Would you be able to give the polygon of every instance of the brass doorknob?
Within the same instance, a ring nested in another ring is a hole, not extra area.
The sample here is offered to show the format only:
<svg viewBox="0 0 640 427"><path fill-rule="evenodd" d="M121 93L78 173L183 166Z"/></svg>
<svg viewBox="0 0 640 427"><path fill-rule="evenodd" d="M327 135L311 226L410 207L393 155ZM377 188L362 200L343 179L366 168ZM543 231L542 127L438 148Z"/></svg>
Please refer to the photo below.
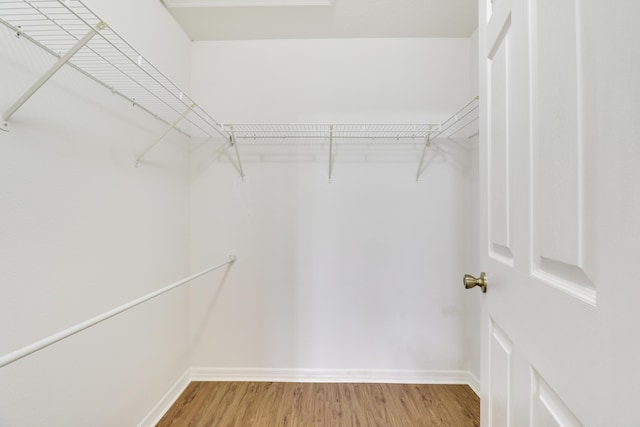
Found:
<svg viewBox="0 0 640 427"><path fill-rule="evenodd" d="M468 274L465 274L463 279L464 285L466 289L470 289L478 286L481 288L483 293L486 293L487 287L487 278L485 272L482 272L479 278L473 276Z"/></svg>

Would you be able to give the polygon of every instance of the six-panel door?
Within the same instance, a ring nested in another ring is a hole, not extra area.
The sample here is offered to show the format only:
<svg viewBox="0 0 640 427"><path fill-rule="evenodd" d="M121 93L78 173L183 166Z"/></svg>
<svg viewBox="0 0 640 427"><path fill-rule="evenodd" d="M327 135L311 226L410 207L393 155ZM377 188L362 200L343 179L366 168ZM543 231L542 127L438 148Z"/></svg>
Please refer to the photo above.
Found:
<svg viewBox="0 0 640 427"><path fill-rule="evenodd" d="M591 43L581 0L480 0L481 147L480 152L483 207L483 256L490 286L483 304L482 425L496 427L598 425L601 378L593 373L604 361L601 350L603 324L598 312L601 277L597 270L599 261L598 238L606 230L594 226L599 196L593 183L597 178L597 138L592 120L595 76L585 64L585 55Z"/></svg>

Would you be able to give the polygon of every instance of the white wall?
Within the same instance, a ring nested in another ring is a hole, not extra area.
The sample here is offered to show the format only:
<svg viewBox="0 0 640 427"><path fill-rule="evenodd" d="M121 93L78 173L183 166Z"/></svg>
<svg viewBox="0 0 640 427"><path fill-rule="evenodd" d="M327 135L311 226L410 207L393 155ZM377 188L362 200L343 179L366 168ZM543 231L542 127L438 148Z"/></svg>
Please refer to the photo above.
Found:
<svg viewBox="0 0 640 427"><path fill-rule="evenodd" d="M445 119L469 100L469 74L468 39L435 39L354 39L197 42L193 44L193 74L194 90L198 95L198 102L218 120L227 123L363 122L382 123L412 122L422 123L426 119L438 121Z"/></svg>
<svg viewBox="0 0 640 427"><path fill-rule="evenodd" d="M252 368L382 370L468 370L467 295L461 286L461 275L469 264L469 147L446 142L428 155L427 166L419 184L414 179L420 147L339 147L331 185L327 181L327 149L315 146L240 147L247 179L243 184L228 157L217 152L213 143L201 144L192 156L191 209L191 265L194 271L234 251L239 258L222 283L204 280L191 288L192 365L219 368ZM440 121L470 100L470 42L466 39L396 39L392 40L292 40L194 43L192 85L202 104L223 121L288 122L312 121L423 122Z"/></svg>
<svg viewBox="0 0 640 427"><path fill-rule="evenodd" d="M135 155L164 129L164 125L67 67L40 90L12 119L9 133L0 132L0 346L2 355L119 305L188 274L188 139L173 133L148 156L150 163L137 169L133 167ZM160 298L8 366L0 369L0 426L135 426L184 371L187 365L187 290ZM161 44L164 52L155 47L152 56L169 65L177 57L188 58L190 43L184 35L177 37L178 28L156 19L163 13L149 2L103 2L87 1L105 10L97 12L118 31L132 34L143 31L121 20L123 15L145 11L148 18L138 48L146 55L145 47ZM7 108L53 60L3 28L0 32L0 109ZM183 85L189 82L188 59L167 71Z"/></svg>

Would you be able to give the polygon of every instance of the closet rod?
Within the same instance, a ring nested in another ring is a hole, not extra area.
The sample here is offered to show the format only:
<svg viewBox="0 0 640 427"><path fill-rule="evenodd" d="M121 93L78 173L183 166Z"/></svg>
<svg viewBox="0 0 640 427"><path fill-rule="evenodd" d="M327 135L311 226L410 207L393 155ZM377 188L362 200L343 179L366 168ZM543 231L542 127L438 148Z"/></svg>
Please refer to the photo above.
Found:
<svg viewBox="0 0 640 427"><path fill-rule="evenodd" d="M185 284L205 274L230 264L234 263L237 259L235 255L230 255L227 261L211 267L197 273L163 288L115 308L48 337L10 353L0 358L0 368L5 366L69 337L119 314L145 302L169 291Z"/></svg>

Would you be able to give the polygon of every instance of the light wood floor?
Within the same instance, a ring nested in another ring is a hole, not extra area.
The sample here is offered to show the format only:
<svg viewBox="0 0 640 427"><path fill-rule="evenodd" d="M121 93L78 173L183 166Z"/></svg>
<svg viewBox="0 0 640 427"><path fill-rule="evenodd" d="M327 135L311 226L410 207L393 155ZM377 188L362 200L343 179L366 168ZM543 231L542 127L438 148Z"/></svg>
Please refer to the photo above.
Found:
<svg viewBox="0 0 640 427"><path fill-rule="evenodd" d="M294 426L298 427L315 426L359 426L363 427L378 426L420 427L433 426L470 427L479 425L480 402L474 392L466 385L410 385L388 384L326 384L304 383L238 382L192 382L162 419L157 426L230 426L242 427L249 426L272 427Z"/></svg>

